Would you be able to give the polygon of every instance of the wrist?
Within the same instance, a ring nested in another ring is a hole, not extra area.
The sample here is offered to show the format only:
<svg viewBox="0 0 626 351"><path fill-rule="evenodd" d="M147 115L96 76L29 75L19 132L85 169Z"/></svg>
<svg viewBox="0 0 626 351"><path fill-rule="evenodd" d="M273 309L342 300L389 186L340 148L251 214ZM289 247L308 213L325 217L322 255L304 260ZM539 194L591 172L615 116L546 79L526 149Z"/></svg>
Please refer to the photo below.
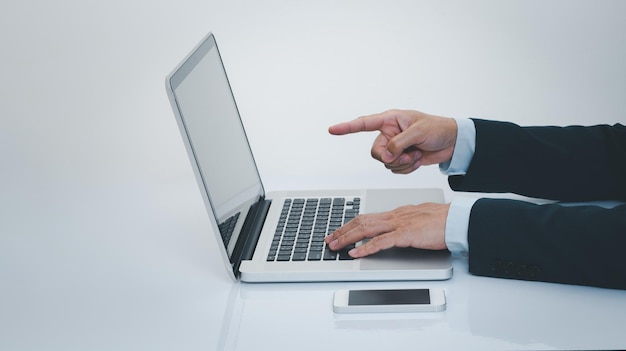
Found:
<svg viewBox="0 0 626 351"><path fill-rule="evenodd" d="M454 144L452 154L448 162L439 163L440 171L446 175L464 175L469 167L475 151L475 145L476 133L474 124L472 120L467 118L454 118L456 129L455 141Z"/></svg>
<svg viewBox="0 0 626 351"><path fill-rule="evenodd" d="M471 209L474 204L478 199L474 198L456 197L450 204L446 219L445 230L445 240L448 250L455 254L462 254L469 251L468 234Z"/></svg>

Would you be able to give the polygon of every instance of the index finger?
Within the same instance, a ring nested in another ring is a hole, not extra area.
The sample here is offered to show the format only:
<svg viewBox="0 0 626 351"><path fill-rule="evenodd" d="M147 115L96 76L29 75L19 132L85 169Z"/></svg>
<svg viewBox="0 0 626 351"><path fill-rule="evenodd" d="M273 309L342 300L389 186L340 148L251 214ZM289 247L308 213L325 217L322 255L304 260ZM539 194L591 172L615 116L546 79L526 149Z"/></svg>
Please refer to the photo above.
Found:
<svg viewBox="0 0 626 351"><path fill-rule="evenodd" d="M383 125L384 120L384 116L381 114L374 114L376 115L363 116L355 119L351 121L340 123L329 127L329 133L335 135L342 135L361 132L366 131L376 131L381 129Z"/></svg>

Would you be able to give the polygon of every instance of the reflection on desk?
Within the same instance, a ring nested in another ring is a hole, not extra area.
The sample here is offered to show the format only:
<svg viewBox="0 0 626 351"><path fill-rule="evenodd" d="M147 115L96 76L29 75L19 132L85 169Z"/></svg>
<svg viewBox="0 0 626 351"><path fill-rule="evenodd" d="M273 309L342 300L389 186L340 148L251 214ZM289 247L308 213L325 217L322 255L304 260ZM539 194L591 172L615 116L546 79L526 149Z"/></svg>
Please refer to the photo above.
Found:
<svg viewBox="0 0 626 351"><path fill-rule="evenodd" d="M261 284L234 283L231 289L219 341L218 350L285 349L314 350L325 344L336 348L414 350L416 346L430 350L473 349L487 350L574 349L613 349L626 346L626 339L622 335L622 327L626 322L626 316L622 313L626 308L626 291L477 277L467 274L467 260L458 257L455 261L455 275L450 281L432 282ZM441 287L445 289L448 299L447 310L442 312L416 313L372 313L341 315L332 313L332 293L338 289L383 288L409 288ZM604 327L598 328L600 321Z"/></svg>

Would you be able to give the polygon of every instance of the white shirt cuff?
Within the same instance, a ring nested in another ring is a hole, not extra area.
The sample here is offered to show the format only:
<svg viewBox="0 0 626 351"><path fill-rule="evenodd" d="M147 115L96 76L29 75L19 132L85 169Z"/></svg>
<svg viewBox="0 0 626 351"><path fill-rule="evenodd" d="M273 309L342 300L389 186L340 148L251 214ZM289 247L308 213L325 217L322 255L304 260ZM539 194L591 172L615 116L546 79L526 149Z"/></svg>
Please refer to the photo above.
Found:
<svg viewBox="0 0 626 351"><path fill-rule="evenodd" d="M451 203L446 221L445 234L445 240L448 250L453 254L458 254L462 255L469 252L468 233L470 215L472 206L479 198L473 198L455 197Z"/></svg>
<svg viewBox="0 0 626 351"><path fill-rule="evenodd" d="M440 171L446 175L463 175L466 173L474 154L476 141L476 133L474 124L472 120L468 118L455 118L457 125L457 137L452 159L448 162L439 164Z"/></svg>

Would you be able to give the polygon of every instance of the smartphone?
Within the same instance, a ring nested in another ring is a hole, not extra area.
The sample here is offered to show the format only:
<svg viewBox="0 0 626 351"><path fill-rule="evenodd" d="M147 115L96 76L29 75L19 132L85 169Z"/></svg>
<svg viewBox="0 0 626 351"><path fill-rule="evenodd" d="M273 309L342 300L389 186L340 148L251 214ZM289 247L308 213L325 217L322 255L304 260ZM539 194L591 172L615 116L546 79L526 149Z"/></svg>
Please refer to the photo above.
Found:
<svg viewBox="0 0 626 351"><path fill-rule="evenodd" d="M431 312L444 311L446 307L446 299L444 289L393 289L371 290L339 290L334 292L333 307L334 313L361 313L384 312L392 313L403 312Z"/></svg>

